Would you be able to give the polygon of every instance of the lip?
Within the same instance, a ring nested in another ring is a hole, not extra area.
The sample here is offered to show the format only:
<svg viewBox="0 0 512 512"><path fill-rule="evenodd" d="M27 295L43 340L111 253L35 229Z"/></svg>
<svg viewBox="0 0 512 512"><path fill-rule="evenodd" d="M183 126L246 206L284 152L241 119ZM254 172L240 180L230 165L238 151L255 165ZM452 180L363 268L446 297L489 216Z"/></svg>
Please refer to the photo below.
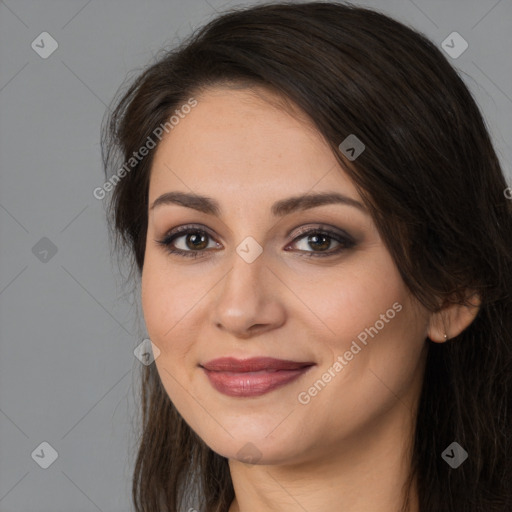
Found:
<svg viewBox="0 0 512 512"><path fill-rule="evenodd" d="M245 359L239 359L232 357L222 357L210 361L200 366L207 370L221 372L235 372L239 373L250 372L256 372L264 370L296 370L315 364L312 362L300 362L288 360L277 359L269 357L257 357Z"/></svg>
<svg viewBox="0 0 512 512"><path fill-rule="evenodd" d="M226 395L236 397L243 397L260 396L292 382L308 371L316 363L310 362L300 362L263 357L240 360L229 357L212 360L200 366L207 376L212 386L218 391Z"/></svg>

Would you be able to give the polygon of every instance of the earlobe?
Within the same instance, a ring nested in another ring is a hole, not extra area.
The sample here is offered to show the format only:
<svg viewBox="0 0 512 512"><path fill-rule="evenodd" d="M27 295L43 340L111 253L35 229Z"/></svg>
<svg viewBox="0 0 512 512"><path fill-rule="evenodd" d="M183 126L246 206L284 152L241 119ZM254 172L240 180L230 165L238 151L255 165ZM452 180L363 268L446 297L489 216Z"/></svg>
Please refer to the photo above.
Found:
<svg viewBox="0 0 512 512"><path fill-rule="evenodd" d="M471 324L480 310L481 299L477 292L471 292L466 295L468 304L449 303L436 313L432 313L429 322L427 333L428 338L432 341L438 343L443 343L457 336Z"/></svg>

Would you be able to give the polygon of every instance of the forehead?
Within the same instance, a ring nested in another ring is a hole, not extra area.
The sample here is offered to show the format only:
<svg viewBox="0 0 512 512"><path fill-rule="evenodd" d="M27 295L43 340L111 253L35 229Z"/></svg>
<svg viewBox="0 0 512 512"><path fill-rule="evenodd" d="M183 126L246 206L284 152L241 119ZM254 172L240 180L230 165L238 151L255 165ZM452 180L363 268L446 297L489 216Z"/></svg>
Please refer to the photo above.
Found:
<svg viewBox="0 0 512 512"><path fill-rule="evenodd" d="M327 143L309 118L289 104L285 105L278 95L262 88L244 89L218 87L208 89L195 97L197 105L181 116L179 121L159 143L152 166L150 184L150 198L168 189L209 193L218 189L227 200L238 198L246 201L249 194L252 199L262 199L269 194L273 197L303 194L313 189L334 190L358 197L356 190L334 156Z"/></svg>

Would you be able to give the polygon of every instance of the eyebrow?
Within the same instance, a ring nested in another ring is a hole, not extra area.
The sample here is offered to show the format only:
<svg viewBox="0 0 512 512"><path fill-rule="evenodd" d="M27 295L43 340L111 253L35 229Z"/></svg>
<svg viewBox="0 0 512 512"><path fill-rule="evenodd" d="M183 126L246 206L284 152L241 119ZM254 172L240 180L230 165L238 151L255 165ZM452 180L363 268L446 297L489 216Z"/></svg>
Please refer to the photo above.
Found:
<svg viewBox="0 0 512 512"><path fill-rule="evenodd" d="M331 204L341 204L355 207L364 213L368 213L366 207L358 201L342 194L334 192L327 192L325 193L314 193L290 197L276 202L272 205L271 210L272 215L279 217L290 214L294 212ZM165 193L157 198L150 207L150 211L162 205L175 204L194 209L203 213L220 217L221 211L220 205L215 199L205 196L194 194L174 191Z"/></svg>

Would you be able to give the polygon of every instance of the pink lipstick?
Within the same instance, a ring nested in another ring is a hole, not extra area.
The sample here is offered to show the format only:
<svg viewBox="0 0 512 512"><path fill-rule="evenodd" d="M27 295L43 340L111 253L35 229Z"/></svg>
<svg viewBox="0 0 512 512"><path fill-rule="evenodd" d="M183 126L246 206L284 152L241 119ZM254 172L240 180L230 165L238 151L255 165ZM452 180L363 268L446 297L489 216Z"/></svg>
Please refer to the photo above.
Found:
<svg viewBox="0 0 512 512"><path fill-rule="evenodd" d="M213 387L220 392L226 395L236 397L250 397L259 396L292 382L308 371L316 363L310 362L298 362L267 357L260 357L241 360L231 357L226 357L213 360L201 365Z"/></svg>

